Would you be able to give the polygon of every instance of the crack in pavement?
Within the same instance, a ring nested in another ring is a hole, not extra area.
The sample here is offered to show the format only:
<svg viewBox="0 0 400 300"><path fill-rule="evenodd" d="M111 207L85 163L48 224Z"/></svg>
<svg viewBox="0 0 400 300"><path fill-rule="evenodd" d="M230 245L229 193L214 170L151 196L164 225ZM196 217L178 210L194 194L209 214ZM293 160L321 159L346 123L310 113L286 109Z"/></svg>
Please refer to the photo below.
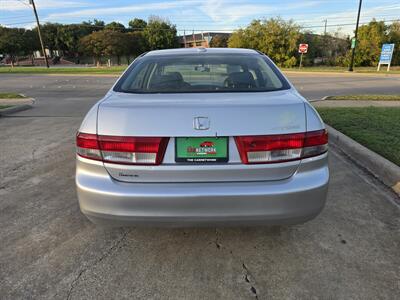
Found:
<svg viewBox="0 0 400 300"><path fill-rule="evenodd" d="M103 260L111 255L114 250L118 248L118 249L122 248L121 244L126 238L130 230L126 230L122 235L120 239L119 239L101 256L93 263L82 269L71 283L70 288L67 295L67 300L71 299L71 296L73 291L76 286L82 275L88 271L90 269L94 267Z"/></svg>
<svg viewBox="0 0 400 300"><path fill-rule="evenodd" d="M214 242L218 250L221 249L222 246L220 242L220 237L217 227L215 230L216 237Z"/></svg>
<svg viewBox="0 0 400 300"><path fill-rule="evenodd" d="M255 282L253 275L252 277L251 273L248 268L243 261L242 266L243 270L245 271L244 278L247 284L248 283L250 286L250 291L254 294L255 298L256 299L258 300L258 296L257 291L253 283L251 282L254 280ZM253 278L253 279L252 281L251 278Z"/></svg>
<svg viewBox="0 0 400 300"><path fill-rule="evenodd" d="M254 296L256 300L258 300L258 294L253 282L255 282L254 276L251 273L246 265L241 258L240 261L242 261L242 267L244 271L244 279L247 284L250 285L250 290ZM214 244L215 244L217 249L220 250L222 249L221 237L221 233L219 232L217 228L215 230L216 237L215 238ZM235 255L234 255L232 250L229 250L229 252L232 256L232 257L236 259Z"/></svg>

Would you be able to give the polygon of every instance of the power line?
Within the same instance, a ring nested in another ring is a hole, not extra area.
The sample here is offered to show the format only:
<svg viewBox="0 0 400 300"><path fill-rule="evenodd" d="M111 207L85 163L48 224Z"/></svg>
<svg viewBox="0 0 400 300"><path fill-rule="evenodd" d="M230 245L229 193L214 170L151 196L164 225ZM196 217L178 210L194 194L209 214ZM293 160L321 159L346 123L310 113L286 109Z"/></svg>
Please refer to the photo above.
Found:
<svg viewBox="0 0 400 300"><path fill-rule="evenodd" d="M330 27L338 27L353 26L357 24L352 22L353 23L337 23L333 24L315 25L309 25L305 26L301 24L297 24L303 29L321 28ZM194 31L198 32L205 31L234 31L240 29L240 26L236 28L228 28L208 29L210 28L204 29L184 28L176 27L175 29L178 31ZM69 24L61 24L67 26L79 26L97 28L101 29L106 27L106 25L82 24L84 23L73 23ZM35 21L30 21L24 22L6 23L1 24L5 26L24 25L33 23ZM377 22L382 22L386 23L400 21L399 17L398 19L390 19L388 20L384 19L382 20L376 19ZM143 30L143 28L126 28L125 31L138 31ZM371 22L360 22L359 25L365 25ZM169 31L174 29L161 29L159 30ZM242 25L246 27L250 24L248 23ZM294 20L294 24L299 23ZM306 22L302 24L307 24ZM193 23L193 19L192 21L191 23ZM322 21L325 22L325 20ZM20 0L15 0L18 1Z"/></svg>

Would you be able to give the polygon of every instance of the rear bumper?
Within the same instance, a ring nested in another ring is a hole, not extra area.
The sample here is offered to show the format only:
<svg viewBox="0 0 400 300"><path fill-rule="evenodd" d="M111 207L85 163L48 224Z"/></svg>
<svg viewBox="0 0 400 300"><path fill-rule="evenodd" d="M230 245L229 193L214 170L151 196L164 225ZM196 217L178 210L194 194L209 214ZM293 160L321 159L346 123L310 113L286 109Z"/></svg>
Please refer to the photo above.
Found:
<svg viewBox="0 0 400 300"><path fill-rule="evenodd" d="M304 161L293 176L285 180L260 182L178 183L125 183L116 181L111 178L100 163L89 163L80 157L77 162L76 180L78 197L81 210L90 220L97 224L118 226L131 225L178 226L225 225L292 224L304 222L317 216L324 206L326 200L329 178L329 172L327 164L327 153L319 157L311 158Z"/></svg>

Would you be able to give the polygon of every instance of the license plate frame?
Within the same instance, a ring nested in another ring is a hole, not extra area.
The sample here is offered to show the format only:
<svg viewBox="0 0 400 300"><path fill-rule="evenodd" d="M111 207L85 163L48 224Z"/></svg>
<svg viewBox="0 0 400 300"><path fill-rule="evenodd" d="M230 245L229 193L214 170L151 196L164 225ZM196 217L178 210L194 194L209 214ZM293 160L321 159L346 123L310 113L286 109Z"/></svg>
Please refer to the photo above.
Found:
<svg viewBox="0 0 400 300"><path fill-rule="evenodd" d="M205 164L224 163L228 162L229 158L229 137L175 137L175 162L180 163L201 164Z"/></svg>

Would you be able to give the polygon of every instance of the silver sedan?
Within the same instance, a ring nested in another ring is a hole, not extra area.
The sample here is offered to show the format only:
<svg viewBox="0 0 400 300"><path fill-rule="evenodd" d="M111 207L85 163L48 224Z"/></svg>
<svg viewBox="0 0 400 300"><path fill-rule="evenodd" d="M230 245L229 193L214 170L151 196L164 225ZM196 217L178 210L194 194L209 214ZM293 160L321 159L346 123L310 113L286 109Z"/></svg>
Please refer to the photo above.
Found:
<svg viewBox="0 0 400 300"><path fill-rule="evenodd" d="M268 57L254 50L240 49L217 49L193 48L154 51L143 54L134 61L105 96L88 113L81 125L76 137L77 149L76 185L81 211L96 224L175 226L283 224L304 222L317 216L323 208L326 200L329 178L327 159L328 141L327 132L319 115L308 102L302 97Z"/></svg>

